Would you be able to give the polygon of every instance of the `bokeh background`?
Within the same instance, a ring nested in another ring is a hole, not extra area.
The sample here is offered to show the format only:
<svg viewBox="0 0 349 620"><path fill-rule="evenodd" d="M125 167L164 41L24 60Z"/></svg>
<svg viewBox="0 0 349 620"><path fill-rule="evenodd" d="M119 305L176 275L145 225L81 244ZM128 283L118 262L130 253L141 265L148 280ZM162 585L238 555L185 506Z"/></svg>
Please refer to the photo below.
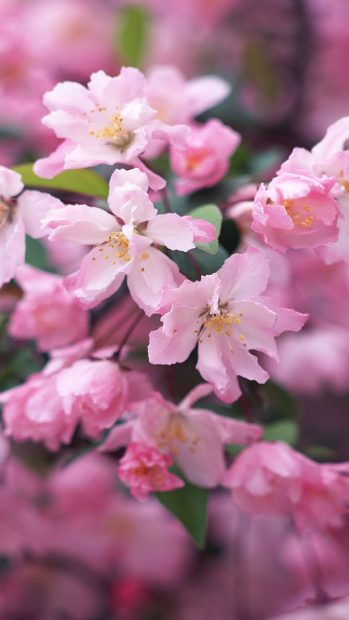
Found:
<svg viewBox="0 0 349 620"><path fill-rule="evenodd" d="M199 551L183 528L155 499L141 505L124 495L118 487L112 460L90 453L62 468L51 454L32 446L14 446L5 484L0 485L0 620L266 620L322 597L313 587L319 580L333 599L349 593L349 528L344 528L334 537L315 537L310 548L300 541L289 520L247 516L238 511L227 494L218 493L210 498L207 547ZM234 228L225 227L225 242L244 229L234 210L238 188L249 183L251 199L255 182L268 180L295 145L309 148L323 136L329 124L349 113L348 38L349 4L347 0L147 0L138 3L113 0L0 0L0 164L8 166L33 160L52 151L56 144L54 136L40 122L45 112L41 96L61 80L87 81L92 71L100 69L115 75L122 65L135 65L145 72L155 65L175 65L187 78L208 73L219 74L232 83L232 95L212 113L241 133L243 143L233 158L231 185L222 189L221 205ZM281 342L281 365L270 369L273 380L261 395L256 389L250 395L258 416L270 422L268 438L281 438L318 460L349 460L348 390L349 386L349 289L347 268L341 264L329 266L301 251L287 260L273 258L273 285L286 304L313 316L304 333L286 338ZM32 346L12 342L6 334L7 316L19 293L11 284L0 292L0 390L8 388L42 366ZM40 267L65 271L78 258L36 246L28 249L28 261Z"/></svg>

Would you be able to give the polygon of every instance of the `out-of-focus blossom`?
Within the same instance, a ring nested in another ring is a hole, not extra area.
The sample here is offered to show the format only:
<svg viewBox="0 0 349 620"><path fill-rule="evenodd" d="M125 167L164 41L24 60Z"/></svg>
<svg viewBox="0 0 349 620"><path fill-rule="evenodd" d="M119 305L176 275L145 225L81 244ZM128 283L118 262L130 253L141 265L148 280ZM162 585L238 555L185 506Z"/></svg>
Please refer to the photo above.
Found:
<svg viewBox="0 0 349 620"><path fill-rule="evenodd" d="M178 406L163 399L160 394L155 393L130 410L137 414L135 419L112 429L108 437L102 446L102 451L112 451L129 442L135 442L141 445L152 446L162 453L169 455L174 459L189 481L202 487L213 487L219 484L225 471L224 446L228 444L234 444L245 445L257 440L261 436L262 428L256 425L218 415L211 411L206 409L191 407L195 402L211 393L212 389L208 384L202 384L193 389Z"/></svg>
<svg viewBox="0 0 349 620"><path fill-rule="evenodd" d="M81 308L74 296L69 293L63 285L61 277L41 271L27 265L23 265L16 270L16 279L24 291L24 296L17 305L11 316L9 327L9 332L13 337L23 339L37 339L39 349L45 351L67 345L87 337L88 319L87 312Z"/></svg>
<svg viewBox="0 0 349 620"><path fill-rule="evenodd" d="M185 149L177 149L172 146L170 151L171 161L171 166L178 178L176 182L176 190L179 195L184 195L202 188L213 186L223 178L229 167L229 159L238 146L241 138L238 133L223 124L218 120L212 119L202 126L196 125L191 126L191 132Z"/></svg>
<svg viewBox="0 0 349 620"><path fill-rule="evenodd" d="M349 598L344 598L344 599L332 602L325 605L321 605L307 606L306 608L298 610L275 617L271 620L347 620L349 612Z"/></svg>
<svg viewBox="0 0 349 620"><path fill-rule="evenodd" d="M162 454L155 448L136 443L130 443L125 454L119 462L117 470L118 475L121 480L130 487L131 494L141 501L146 500L149 494L154 491L168 491L184 486L184 482L178 477L168 471L168 467L172 464L171 456Z"/></svg>
<svg viewBox="0 0 349 620"><path fill-rule="evenodd" d="M304 324L306 316L278 306L262 295L266 288L269 277L269 263L261 251L251 248L243 254L232 255L217 273L203 277L197 282L186 281L176 290L167 292L167 300L169 311L161 318L163 326L150 334L149 359L152 364L171 364L185 361L198 342L198 361L197 368L204 379L213 385L216 394L227 403L237 399L241 393L237 377L241 376L263 383L268 379L268 374L259 364L256 356L250 353L250 350L259 351L277 359L275 337L285 330L298 331Z"/></svg>

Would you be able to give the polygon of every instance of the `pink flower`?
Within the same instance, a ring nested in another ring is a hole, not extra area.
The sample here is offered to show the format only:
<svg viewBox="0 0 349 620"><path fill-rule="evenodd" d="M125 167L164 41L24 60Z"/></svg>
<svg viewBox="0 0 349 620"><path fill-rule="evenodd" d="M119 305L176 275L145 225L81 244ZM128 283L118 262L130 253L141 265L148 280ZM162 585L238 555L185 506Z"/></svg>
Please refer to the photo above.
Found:
<svg viewBox="0 0 349 620"><path fill-rule="evenodd" d="M213 119L202 125L195 125L191 127L191 133L188 139L186 149L177 149L172 146L170 152L172 169L179 178L176 182L176 192L180 195L184 195L202 188L213 186L223 178L229 167L229 159L238 146L241 138L237 132L225 126L219 120Z"/></svg>
<svg viewBox="0 0 349 620"><path fill-rule="evenodd" d="M45 443L48 448L54 451L59 449L62 443L69 444L76 426L77 420L72 416L67 416L64 411L61 400L57 392L55 376L38 373L31 376L27 382L0 394L0 402L4 404L3 412L6 434L12 437L17 441L24 441L31 440Z"/></svg>
<svg viewBox="0 0 349 620"><path fill-rule="evenodd" d="M303 457L281 442L259 442L243 450L236 458L223 480L224 485L232 490L234 501L239 507L248 512L275 515L287 514L291 513L295 503L300 501L302 494L304 472L303 471Z"/></svg>
<svg viewBox="0 0 349 620"><path fill-rule="evenodd" d="M37 339L39 349L45 351L67 345L87 337L88 319L87 312L81 308L75 297L70 294L63 285L61 277L41 271L27 265L23 265L16 270L16 279L24 291L24 296L16 306L10 320L9 332L13 337L23 339Z"/></svg>
<svg viewBox="0 0 349 620"><path fill-rule="evenodd" d="M154 66L147 72L145 91L151 106L158 111L158 118L171 125L182 123L187 124L196 116L217 104L227 97L231 89L230 85L223 79L213 75L203 76L194 79L186 80L182 73L173 65Z"/></svg>
<svg viewBox="0 0 349 620"><path fill-rule="evenodd" d="M195 247L196 240L205 237L207 242L212 240L216 235L214 227L206 222L173 214L159 215L147 195L148 183L146 175L137 169L130 170L116 170L111 177L109 199L110 213L98 208L81 205L62 206L49 212L44 224L51 231L50 238L61 238L78 243L95 246L83 259L80 270L66 279L66 284L85 307L93 307L119 289L125 277L131 294L135 302L150 316L162 303L164 292L167 288L175 288L183 279L176 264L157 248L160 244L172 250L187 251Z"/></svg>
<svg viewBox="0 0 349 620"><path fill-rule="evenodd" d="M118 163L138 164L138 158L155 139L161 139L184 146L188 130L184 125L170 126L160 120L156 119L157 111L151 107L146 96L146 81L141 72L134 68L122 68L118 77L111 77L100 71L92 74L87 88L75 82L64 82L57 84L53 90L45 94L44 101L50 112L43 120L44 124L55 131L56 135L64 140L59 149L46 158L38 161L35 166L36 173L47 178L53 176L65 169L87 167L103 163L111 165ZM152 179L155 183L154 189L165 186L165 182L157 177Z"/></svg>
<svg viewBox="0 0 349 620"><path fill-rule="evenodd" d="M268 379L268 374L259 364L256 356L250 353L250 350L262 352L271 357L277 358L275 336L286 330L297 331L303 326L306 317L296 312L279 307L272 301L262 296L269 280L269 263L262 252L256 249L249 249L244 253L231 256L217 273L202 277L199 282L184 281L177 290L169 291L165 296L170 310L161 319L163 325L158 330L151 332L148 352L150 362L154 364L170 364L184 362L198 343L198 370L205 380L211 383L217 396L226 402L233 402L241 394L237 379L238 375L263 383Z"/></svg>
<svg viewBox="0 0 349 620"><path fill-rule="evenodd" d="M287 514L292 516L299 530L309 532L342 527L348 514L347 500L349 491L349 463L335 464L319 464L305 457L282 442L260 442L249 447L240 453L223 479L223 484L232 490L234 501L239 507L248 512L275 515Z"/></svg>
<svg viewBox="0 0 349 620"><path fill-rule="evenodd" d="M116 363L110 360L85 360L77 360L71 367L62 370L58 375L56 383L57 391L61 400L63 410L67 416L80 420L86 435L93 438L98 437L103 430L112 426L125 410L128 394L128 384L125 375Z"/></svg>
<svg viewBox="0 0 349 620"><path fill-rule="evenodd" d="M34 238L44 235L40 230L40 217L43 216L46 208L45 195L34 191L27 191L17 198L14 198L24 189L20 174L0 165L0 286L12 279L18 266L24 263L25 253L25 232Z"/></svg>
<svg viewBox="0 0 349 620"><path fill-rule="evenodd" d="M132 413L137 414L134 420L119 425L112 430L102 447L103 451L114 450L130 442L134 442L156 448L162 454L166 454L171 456L189 481L202 487L214 487L219 484L225 471L224 446L228 444L237 444L244 445L259 439L263 429L256 425L218 415L209 410L193 408L194 403L212 392L212 388L206 384L201 384L192 390L180 404L176 405L163 399L159 393L155 393L141 403L131 408Z"/></svg>
<svg viewBox="0 0 349 620"><path fill-rule="evenodd" d="M274 249L284 252L288 248L315 248L335 242L338 237L337 219L339 214L337 203L330 192L335 182L335 178L318 178L297 173L293 174L285 172L274 178L267 188L262 184L256 194L254 204L252 230L264 236L264 241Z"/></svg>
<svg viewBox="0 0 349 620"><path fill-rule="evenodd" d="M175 66L166 65L152 67L146 74L146 83L145 92L151 107L157 110L157 118L171 126L181 123L188 124L198 115L222 101L229 94L230 86L226 81L219 77L210 75L188 80L184 76ZM159 154L165 145L165 141L155 140L146 151L147 157L153 157Z"/></svg>
<svg viewBox="0 0 349 620"><path fill-rule="evenodd" d="M119 477L126 485L130 486L131 494L137 499L141 501L146 500L149 494L154 491L167 491L182 487L184 486L184 482L179 478L168 471L168 467L172 464L172 460L170 456L162 454L155 449L151 447L135 443L131 443L128 447L124 457L120 460L117 472Z"/></svg>

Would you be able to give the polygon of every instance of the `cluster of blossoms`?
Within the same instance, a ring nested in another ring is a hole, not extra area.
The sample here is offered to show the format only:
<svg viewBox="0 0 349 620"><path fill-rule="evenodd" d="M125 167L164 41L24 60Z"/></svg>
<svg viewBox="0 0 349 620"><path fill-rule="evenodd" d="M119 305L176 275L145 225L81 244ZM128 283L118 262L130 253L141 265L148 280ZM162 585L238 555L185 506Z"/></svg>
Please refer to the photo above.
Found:
<svg viewBox="0 0 349 620"><path fill-rule="evenodd" d="M306 311L293 310L292 298L302 310L302 294L280 295L282 272L287 254L284 282L304 259L338 275L338 290L348 281L346 241L349 217L349 152L344 147L349 134L349 119L342 119L330 127L324 139L311 152L296 148L268 185L261 185L250 199L231 207L227 213L246 231L238 251L222 260L220 266L202 273L197 253L218 251L217 226L203 218L205 209L174 212L165 179L155 171L158 156L168 152L176 198L222 182L241 137L215 118L200 125L194 118L225 98L230 88L224 80L210 76L187 81L171 67L158 67L145 76L135 68L123 68L116 78L99 71L92 75L87 87L75 82L61 82L43 97L49 112L43 121L62 141L52 154L36 162L34 170L43 181L65 171L103 165L109 183L105 201L95 195L90 204L72 203L42 191L26 190L18 172L0 167L0 286L15 279L22 295L9 318L8 333L17 340L35 340L47 363L19 385L0 393L6 435L16 441L36 441L54 452L82 437L92 450L112 454L116 461L115 472L137 500L145 501L151 493L180 489L188 483L208 489L221 486L231 489L236 508L249 513L286 518L301 535L343 530L348 516L349 464L319 464L281 442L262 441L263 427L246 412L246 421L232 416L231 404L246 398L246 386L266 383L271 373L277 377L279 356L277 342L281 336L281 352L285 343L309 321L299 338L314 338L313 308L308 295ZM73 253L74 268L64 276L42 271L25 263L25 235L69 253L67 248L83 247ZM194 364L198 373L179 399L171 388L171 365ZM140 338L148 353L146 361L133 358L136 347L132 339L142 323ZM187 278L179 256L187 258L198 272L194 280ZM324 324L332 312L323 307ZM240 449L234 461L228 455ZM331 308L338 302L334 293Z"/></svg>

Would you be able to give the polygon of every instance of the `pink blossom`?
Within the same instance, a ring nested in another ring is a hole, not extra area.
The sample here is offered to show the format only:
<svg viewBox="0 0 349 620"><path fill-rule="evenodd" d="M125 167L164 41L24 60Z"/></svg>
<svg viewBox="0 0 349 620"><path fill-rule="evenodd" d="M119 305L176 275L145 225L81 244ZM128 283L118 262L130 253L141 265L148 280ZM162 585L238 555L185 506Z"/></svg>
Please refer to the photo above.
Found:
<svg viewBox="0 0 349 620"><path fill-rule="evenodd" d="M168 125L160 120L156 119L157 111L151 107L146 95L146 81L142 73L136 68L122 68L119 76L111 77L100 71L92 74L87 88L75 82L64 82L57 84L53 90L45 94L44 101L50 112L43 120L44 124L55 131L56 135L64 140L58 151L53 153L47 158L38 161L35 166L37 174L50 178L64 169L87 167L103 163L111 165L118 163L137 164L138 158L155 139L162 139L178 145L184 145L188 131L184 125ZM165 186L165 182L156 178L154 189Z"/></svg>
<svg viewBox="0 0 349 620"><path fill-rule="evenodd" d="M25 441L30 440L44 442L50 450L58 450L61 443L68 444L71 440L77 421L73 416L67 416L64 411L61 400L57 392L55 378L54 376L38 373L31 376L27 382L0 394L0 402L4 404L3 415L6 433L17 441Z"/></svg>
<svg viewBox="0 0 349 620"><path fill-rule="evenodd" d="M145 92L151 107L157 110L157 118L171 126L181 123L188 124L198 115L222 101L229 94L230 86L225 80L216 76L210 75L188 80L184 76L175 66L166 65L162 66L154 66L147 72ZM146 152L147 157L153 157L159 154L165 145L164 141L158 140L153 142Z"/></svg>
<svg viewBox="0 0 349 620"><path fill-rule="evenodd" d="M70 294L63 285L61 277L41 271L27 265L23 265L16 270L16 279L24 291L24 296L17 305L11 316L9 327L9 332L13 337L23 339L37 339L39 349L45 351L67 345L87 337L88 319L87 312L81 308L75 297Z"/></svg>
<svg viewBox="0 0 349 620"><path fill-rule="evenodd" d="M213 186L222 179L228 170L230 157L237 148L241 139L239 134L223 124L218 120L212 119L204 125L193 125L185 149L170 148L171 166L178 178L176 182L176 192L180 195L184 195L202 188Z"/></svg>
<svg viewBox="0 0 349 620"><path fill-rule="evenodd" d="M349 598L346 597L340 600L337 600L325 605L307 606L301 609L273 617L273 620L347 620L349 613Z"/></svg>
<svg viewBox="0 0 349 620"><path fill-rule="evenodd" d="M187 124L196 116L219 103L228 96L231 88L227 81L213 75L202 76L194 79L186 80L184 76L175 66L165 65L161 66L154 66L147 72L145 91L151 106L158 111L158 118L171 125L182 123Z"/></svg>
<svg viewBox="0 0 349 620"><path fill-rule="evenodd" d="M0 286L12 279L18 266L24 263L25 253L25 232L35 238L43 235L40 231L40 218L45 213L46 205L43 193L32 191L27 191L17 198L15 197L24 189L20 174L0 165Z"/></svg>
<svg viewBox="0 0 349 620"><path fill-rule="evenodd" d="M70 205L51 210L43 223L50 231L50 239L60 238L95 247L83 258L80 270L66 279L66 284L85 307L92 307L118 290L126 276L131 295L135 302L150 316L161 305L164 292L167 288L175 288L183 279L176 264L157 248L162 245L172 250L187 251L195 247L195 241L206 236L206 241L211 241L216 235L214 226L197 219L194 224L192 218L181 217L176 214L158 214L147 194L148 184L146 175L137 169L130 170L116 170L111 177L109 199L110 214L99 208L82 205Z"/></svg>
<svg viewBox="0 0 349 620"><path fill-rule="evenodd" d="M267 188L262 184L256 194L254 204L252 230L264 236L264 241L274 249L284 252L288 248L315 248L335 242L338 237L337 219L339 214L338 206L330 192L334 185L336 178L319 178L285 172L274 178Z"/></svg>
<svg viewBox="0 0 349 620"><path fill-rule="evenodd" d="M98 437L102 430L111 427L124 411L128 395L128 385L125 375L114 361L107 360L78 360L70 367L62 370L58 375L56 383L57 391L61 400L63 410L68 417L79 419L87 436L94 438Z"/></svg>
<svg viewBox="0 0 349 620"><path fill-rule="evenodd" d="M130 442L134 442L152 446L160 452L171 456L189 481L202 487L214 487L218 485L225 471L224 446L228 444L234 444L245 445L258 439L263 431L260 426L218 415L208 409L200 409L191 407L195 402L211 393L212 389L208 384L202 384L193 389L182 402L177 405L165 400L159 393L154 393L136 406L131 407L132 413L137 414L134 420L113 428L102 447L103 451L114 450Z"/></svg>
<svg viewBox="0 0 349 620"><path fill-rule="evenodd" d="M260 351L269 356L277 359L275 336L284 331L298 331L303 325L306 317L296 312L279 307L271 300L263 297L269 278L269 263L261 250L249 249L244 253L231 256L217 273L202 277L200 281L194 282L186 281L176 290L167 292L167 300L170 310L162 316L162 327L150 333L149 359L152 364L170 364L184 362L198 343L198 370L205 380L211 383L217 396L226 402L231 402L237 399L241 393L237 379L238 375L263 383L268 379L268 374L259 364L256 356L249 351Z"/></svg>
<svg viewBox="0 0 349 620"><path fill-rule="evenodd" d="M234 502L245 511L273 515L287 514L292 516L298 529L305 532L343 527L348 513L346 503L349 491L349 467L348 463L336 464L319 464L305 457L281 442L260 442L249 447L240 453L223 479L223 484L232 490Z"/></svg>
<svg viewBox="0 0 349 620"><path fill-rule="evenodd" d="M162 454L154 448L135 443L130 443L124 456L120 461L117 472L120 479L130 487L131 494L140 501L144 501L152 491L167 491L182 487L184 486L184 482L179 478L168 471L168 467L172 464L172 460L170 456Z"/></svg>

